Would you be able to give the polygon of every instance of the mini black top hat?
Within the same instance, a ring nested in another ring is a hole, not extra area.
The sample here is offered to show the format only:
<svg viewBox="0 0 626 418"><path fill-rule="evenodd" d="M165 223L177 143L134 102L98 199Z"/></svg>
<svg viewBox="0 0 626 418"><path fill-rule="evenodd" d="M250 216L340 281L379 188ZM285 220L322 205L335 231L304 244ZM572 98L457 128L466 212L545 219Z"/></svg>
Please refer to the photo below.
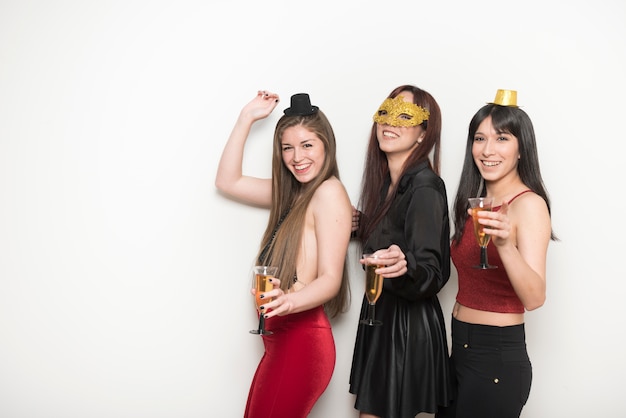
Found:
<svg viewBox="0 0 626 418"><path fill-rule="evenodd" d="M311 115L317 112L319 108L316 106L311 105L310 99L308 94L304 93L299 93L291 96L291 107L284 110L284 114L288 116L302 116Z"/></svg>

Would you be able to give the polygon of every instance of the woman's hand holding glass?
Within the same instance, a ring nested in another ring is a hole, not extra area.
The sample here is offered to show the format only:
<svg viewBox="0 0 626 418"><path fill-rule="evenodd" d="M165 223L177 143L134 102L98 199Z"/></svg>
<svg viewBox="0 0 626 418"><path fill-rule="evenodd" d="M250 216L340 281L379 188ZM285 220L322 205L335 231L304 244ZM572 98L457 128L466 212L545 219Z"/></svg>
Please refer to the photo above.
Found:
<svg viewBox="0 0 626 418"><path fill-rule="evenodd" d="M497 247L505 245L509 240L511 227L508 215L508 203L504 202L497 212L491 212L488 216L488 221L484 224L486 232L491 235L493 244Z"/></svg>
<svg viewBox="0 0 626 418"><path fill-rule="evenodd" d="M499 247L504 245L509 242L511 227L508 215L508 209L509 207L507 202L503 202L498 211L480 211L477 216L477 220L483 227L485 233L489 235L491 240L495 246ZM467 210L470 217L472 214L472 210L471 208Z"/></svg>
<svg viewBox="0 0 626 418"><path fill-rule="evenodd" d="M278 271L278 267L268 266L255 266L253 270L253 287L252 292L255 297L256 306L259 313L259 323L258 328L250 331L251 334L266 335L270 335L273 333L265 328L265 319L266 319L264 302L271 296L267 295L273 286L273 280L277 280L276 277Z"/></svg>
<svg viewBox="0 0 626 418"><path fill-rule="evenodd" d="M384 278L391 278L398 277L406 273L407 269L405 255L397 245L392 245L387 249L369 253L365 252L359 262L365 267L365 295L368 301L368 311L367 318L361 320L360 323L370 326L377 326L382 325L381 321L375 319L375 305L382 292Z"/></svg>
<svg viewBox="0 0 626 418"><path fill-rule="evenodd" d="M480 264L473 267L480 269L493 269L498 267L489 264L487 258L487 246L490 240L497 247L505 245L508 241L511 227L508 218L508 205L505 201L498 211L492 211L493 198L469 198L470 207L468 212L473 218L475 236L480 248Z"/></svg>
<svg viewBox="0 0 626 418"><path fill-rule="evenodd" d="M494 269L498 267L488 263L488 257L487 248L492 236L485 230L485 212L491 212L493 205L493 197L477 197L468 199L470 213L472 217L474 233L477 243L480 248L480 262L478 265L474 265L473 268L482 269Z"/></svg>
<svg viewBox="0 0 626 418"><path fill-rule="evenodd" d="M397 278L407 273L407 264L405 255L398 245L394 244L389 247L390 248L376 251L374 254L381 264L385 266L379 269L379 273L385 278ZM360 260L361 264L365 264L364 260Z"/></svg>
<svg viewBox="0 0 626 418"><path fill-rule="evenodd" d="M267 290L260 295L258 299L260 312L262 312L265 319L272 318L270 317L285 315L289 313L294 309L289 296L280 288L281 280L273 276L271 279L272 290Z"/></svg>

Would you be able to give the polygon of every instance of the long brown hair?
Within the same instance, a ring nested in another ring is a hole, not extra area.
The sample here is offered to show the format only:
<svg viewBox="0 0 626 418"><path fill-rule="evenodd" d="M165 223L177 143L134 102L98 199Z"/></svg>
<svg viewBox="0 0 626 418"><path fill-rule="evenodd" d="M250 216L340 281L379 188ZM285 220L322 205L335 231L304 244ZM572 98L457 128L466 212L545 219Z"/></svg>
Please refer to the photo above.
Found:
<svg viewBox="0 0 626 418"><path fill-rule="evenodd" d="M323 112L319 109L315 114L303 116L291 116L283 115L278 121L274 135L272 166L272 203L269 220L261 244L258 257L261 263L278 267L282 290L286 292L293 283L293 279L296 275L296 265L305 222L306 210L317 188L326 180L333 177L340 178L336 156L336 143L332 126ZM298 125L312 132L323 142L325 149L324 162L319 174L308 183L304 184L299 182L284 164L282 157L282 137L285 130ZM347 310L349 306L349 285L347 263L344 262L342 279L340 289L337 295L325 304L325 310L331 318ZM283 217L279 229L275 228Z"/></svg>
<svg viewBox="0 0 626 418"><path fill-rule="evenodd" d="M385 182L389 181L389 169L386 154L380 149L377 137L377 124L373 123L371 130L365 163L359 207L362 213L357 234L361 242L365 242L375 227L387 212L395 196L396 190L392 190L388 195L387 199L381 200L380 192L385 188ZM389 94L388 98L395 98L403 92L411 92L413 96L413 103L424 108L430 112L429 119L421 124L425 132L425 137L419 146L414 148L404 165L400 178L409 169L426 160L436 174L440 174L440 158L441 114L439 106L431 94L413 85L403 85L396 88ZM432 162L429 157L432 151Z"/></svg>

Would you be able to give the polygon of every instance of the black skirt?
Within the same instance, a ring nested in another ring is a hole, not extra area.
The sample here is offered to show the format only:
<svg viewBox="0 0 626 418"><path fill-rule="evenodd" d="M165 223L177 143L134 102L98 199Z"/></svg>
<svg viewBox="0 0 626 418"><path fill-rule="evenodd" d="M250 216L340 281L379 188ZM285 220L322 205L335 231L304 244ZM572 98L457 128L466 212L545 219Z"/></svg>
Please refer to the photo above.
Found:
<svg viewBox="0 0 626 418"><path fill-rule="evenodd" d="M452 390L449 363L449 357L444 320L439 302L436 296L418 301L410 301L393 293L383 291L376 305L376 319L383 321L383 325L375 327L359 324L354 351L350 381L350 393L356 394L355 408L362 412L376 415L387 418L413 418L420 412L435 413L439 406L448 406L452 397ZM367 301L364 297L360 317L366 319L368 306Z"/></svg>

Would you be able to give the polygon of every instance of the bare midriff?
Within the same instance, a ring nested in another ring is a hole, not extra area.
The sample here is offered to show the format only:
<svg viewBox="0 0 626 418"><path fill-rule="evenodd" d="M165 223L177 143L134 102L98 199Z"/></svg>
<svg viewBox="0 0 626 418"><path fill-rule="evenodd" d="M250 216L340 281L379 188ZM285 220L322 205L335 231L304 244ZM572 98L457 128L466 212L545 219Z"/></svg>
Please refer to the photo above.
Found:
<svg viewBox="0 0 626 418"><path fill-rule="evenodd" d="M471 308L462 305L456 302L452 312L454 318L460 321L473 324L478 324L494 326L507 326L518 325L524 323L524 313L503 313L484 311Z"/></svg>

